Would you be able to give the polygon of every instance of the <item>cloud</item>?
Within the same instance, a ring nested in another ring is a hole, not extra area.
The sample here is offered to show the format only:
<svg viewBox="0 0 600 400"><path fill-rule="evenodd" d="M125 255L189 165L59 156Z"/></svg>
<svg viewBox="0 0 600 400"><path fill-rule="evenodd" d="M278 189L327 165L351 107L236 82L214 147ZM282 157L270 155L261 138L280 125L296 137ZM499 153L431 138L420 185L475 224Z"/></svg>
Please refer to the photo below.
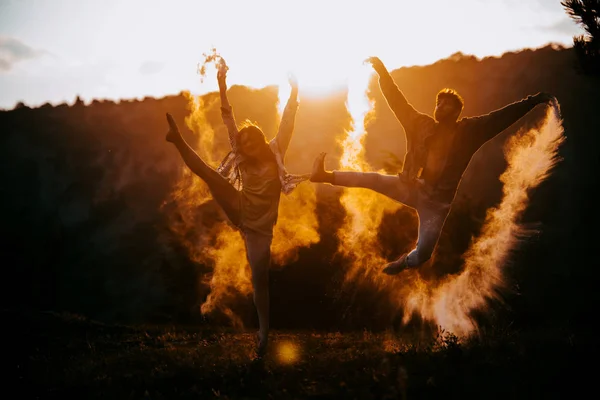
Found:
<svg viewBox="0 0 600 400"><path fill-rule="evenodd" d="M0 36L0 71L7 71L11 69L16 62L37 57L43 53L43 52L34 49L17 39L12 37Z"/></svg>
<svg viewBox="0 0 600 400"><path fill-rule="evenodd" d="M161 71L164 67L164 63L156 61L146 61L140 66L139 71L141 74L148 75L155 74Z"/></svg>

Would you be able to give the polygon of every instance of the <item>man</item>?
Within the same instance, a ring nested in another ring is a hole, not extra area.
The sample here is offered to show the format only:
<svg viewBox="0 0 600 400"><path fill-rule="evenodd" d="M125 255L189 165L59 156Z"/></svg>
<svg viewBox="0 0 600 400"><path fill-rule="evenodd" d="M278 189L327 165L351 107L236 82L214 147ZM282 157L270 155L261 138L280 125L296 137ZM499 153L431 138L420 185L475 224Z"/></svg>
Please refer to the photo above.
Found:
<svg viewBox="0 0 600 400"><path fill-rule="evenodd" d="M429 260L436 246L461 178L474 153L486 142L506 129L539 104L556 101L552 95L540 93L479 117L458 119L463 109L463 98L453 89L443 89L438 93L433 117L419 112L408 102L379 58L372 57L366 60L378 74L380 88L390 108L404 128L407 142L407 149L402 172L397 175L388 175L370 172L325 171L324 166L325 153L321 153L315 161L311 177L311 182L324 182L339 186L369 188L416 210L419 220L418 240L415 248L384 267L383 272L390 275L396 274L409 267L417 267Z"/></svg>
<svg viewBox="0 0 600 400"><path fill-rule="evenodd" d="M226 75L228 68L221 58L217 76L220 93L222 117L227 128L232 149L216 171L205 163L183 139L173 118L167 113L167 118L170 128L166 140L175 144L187 166L206 183L213 197L226 214L231 223L239 229L244 239L248 261L251 269L252 275L254 301L259 321L258 344L258 355L263 356L267 349L269 325L269 299L268 274L271 258L270 246L272 242L274 226L277 220L280 195L282 191L287 195L301 182L308 179L308 174L303 176L287 174L283 162L294 129L295 117L298 106L298 85L294 78L290 78L291 92L276 137L269 142L260 128L253 124L245 124L239 131L227 95Z"/></svg>

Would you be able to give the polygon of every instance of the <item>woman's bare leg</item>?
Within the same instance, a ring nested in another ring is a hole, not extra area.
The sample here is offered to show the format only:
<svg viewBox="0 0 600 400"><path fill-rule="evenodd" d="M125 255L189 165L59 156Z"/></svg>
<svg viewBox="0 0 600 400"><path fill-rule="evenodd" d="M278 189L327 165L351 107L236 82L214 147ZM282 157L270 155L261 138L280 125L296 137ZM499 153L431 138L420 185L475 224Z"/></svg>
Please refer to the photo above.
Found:
<svg viewBox="0 0 600 400"><path fill-rule="evenodd" d="M169 124L169 130L165 140L174 144L178 150L188 168L206 183L214 199L224 211L233 224L237 225L240 221L240 213L239 192L222 176L215 170L204 162L192 148L185 141L171 115L167 112L167 120Z"/></svg>
<svg viewBox="0 0 600 400"><path fill-rule="evenodd" d="M247 256L251 269L252 275L254 303L257 311L259 324L259 339L258 352L259 356L264 355L267 349L269 328L269 269L271 261L271 251L270 249L273 237L249 231L244 233Z"/></svg>

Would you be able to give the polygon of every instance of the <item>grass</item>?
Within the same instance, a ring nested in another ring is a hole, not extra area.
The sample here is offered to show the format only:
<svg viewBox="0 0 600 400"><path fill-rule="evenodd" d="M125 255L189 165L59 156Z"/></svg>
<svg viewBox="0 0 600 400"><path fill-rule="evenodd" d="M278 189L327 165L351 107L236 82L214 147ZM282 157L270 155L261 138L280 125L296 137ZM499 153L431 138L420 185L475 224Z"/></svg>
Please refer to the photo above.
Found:
<svg viewBox="0 0 600 400"><path fill-rule="evenodd" d="M260 361L254 357L254 334L207 327L163 327L107 325L69 314L4 311L2 315L7 354L16 354L4 358L7 383L19 392L10 398L49 398L170 399L174 398L207 399L321 399L330 398L373 399L454 398L497 399L572 398L588 384L586 373L592 372L581 362L590 355L589 338L564 331L520 332L507 330L462 342L452 335L443 333L436 338L401 337L391 333L288 332L273 331L269 356Z"/></svg>

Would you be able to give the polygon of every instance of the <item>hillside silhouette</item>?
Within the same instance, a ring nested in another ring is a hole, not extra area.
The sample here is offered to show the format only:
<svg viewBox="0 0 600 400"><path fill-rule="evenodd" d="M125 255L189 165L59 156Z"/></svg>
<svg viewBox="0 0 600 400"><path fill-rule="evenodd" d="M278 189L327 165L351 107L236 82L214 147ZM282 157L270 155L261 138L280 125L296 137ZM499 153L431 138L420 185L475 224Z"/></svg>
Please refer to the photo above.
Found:
<svg viewBox="0 0 600 400"><path fill-rule="evenodd" d="M182 122L189 113L187 96L183 93L158 99L80 102L31 108L21 104L12 110L0 112L0 130L2 263L8 276L3 280L2 301L4 308L27 308L75 312L106 322L143 323L222 323L227 320L218 315L200 318L199 306L208 292L201 279L210 269L191 260L187 251L168 228L170 219L178 217L169 196L183 166L176 152L165 141L167 111L173 115L191 144L199 140ZM433 113L436 92L445 87L455 88L465 100L464 117L482 114L541 91L555 95L560 103L567 140L558 150L562 159L548 179L530 193L530 202L522 222L538 233L528 236L512 255L508 272L512 288L503 306L493 306L492 323L510 322L520 326L587 326L586 314L597 300L595 267L586 260L595 247L597 219L593 190L597 184L600 80L577 73L573 49L548 46L480 59L459 53L431 65L396 69L391 74L407 98L420 112ZM378 294L340 287L344 261L335 255L336 231L344 217L339 190L326 188L317 192L320 242L300 251L295 262L275 267L271 273L272 324L274 328L314 329L384 329L395 321L371 300ZM503 192L499 177L506 167L502 150L509 130L486 144L474 157L461 184L454 207L440 241L441 261L431 273L442 276L459 271L460 257L480 228L487 208L498 203ZM322 150L329 154L332 169L341 154L340 139L353 123L345 106L346 92L337 92L325 97L304 97L300 82L300 103L295 132L285 161L291 173L308 173L314 159ZM384 168L390 173L398 172L406 148L402 129L382 97L375 79L371 81L369 96L375 101L374 117L367 125L366 156L375 171ZM256 120L269 139L277 132L277 87L270 86L261 89L233 86L228 93L238 120ZM379 237L392 258L411 246L416 234L415 216L405 208L392 215L386 215ZM206 119L215 133L215 160L227 153L227 136L221 120L217 93L203 95ZM242 296L234 306L246 324L253 324L254 313L250 299ZM204 215L221 218L218 208L211 202L202 205Z"/></svg>

